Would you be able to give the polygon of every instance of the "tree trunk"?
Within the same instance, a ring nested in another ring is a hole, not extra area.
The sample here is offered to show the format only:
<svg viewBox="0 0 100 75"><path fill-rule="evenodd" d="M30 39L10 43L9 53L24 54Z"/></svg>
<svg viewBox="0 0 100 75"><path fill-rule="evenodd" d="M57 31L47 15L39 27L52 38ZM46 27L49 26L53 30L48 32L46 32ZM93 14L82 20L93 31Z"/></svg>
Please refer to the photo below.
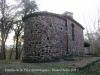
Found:
<svg viewBox="0 0 100 75"><path fill-rule="evenodd" d="M10 53L9 59L11 60L12 59L13 49L13 47Z"/></svg>
<svg viewBox="0 0 100 75"><path fill-rule="evenodd" d="M1 32L2 44L1 51L2 55L1 53L2 57L2 60L6 60L6 52L5 54L6 50L5 52L5 46L4 35L5 31L4 33L4 21L2 20L1 28Z"/></svg>
<svg viewBox="0 0 100 75"><path fill-rule="evenodd" d="M15 59L18 60L18 35L16 38L16 55Z"/></svg>
<svg viewBox="0 0 100 75"><path fill-rule="evenodd" d="M23 46L19 54L19 58L20 60L20 55L22 59L21 53L22 55L23 50Z"/></svg>
<svg viewBox="0 0 100 75"><path fill-rule="evenodd" d="M6 54L5 47L5 43L3 39L2 40L2 44L1 51L2 55L1 53L2 56L2 60L6 60Z"/></svg>

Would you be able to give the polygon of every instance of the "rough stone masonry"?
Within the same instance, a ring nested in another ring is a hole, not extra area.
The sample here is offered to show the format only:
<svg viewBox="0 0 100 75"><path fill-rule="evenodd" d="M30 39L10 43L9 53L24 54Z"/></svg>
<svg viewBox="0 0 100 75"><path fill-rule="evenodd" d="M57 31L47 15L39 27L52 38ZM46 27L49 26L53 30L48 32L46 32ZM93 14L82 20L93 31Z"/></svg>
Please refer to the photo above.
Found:
<svg viewBox="0 0 100 75"><path fill-rule="evenodd" d="M48 12L36 12L32 14L30 14L28 15L23 18L24 23L25 21L24 34L24 46L23 57L23 61L33 61L31 62L38 61L50 61L58 59L62 59L68 55L83 55L84 53L84 44L83 31L84 27L78 23L78 22L73 19L73 17L72 13L68 12L67 12L63 14L56 14Z"/></svg>

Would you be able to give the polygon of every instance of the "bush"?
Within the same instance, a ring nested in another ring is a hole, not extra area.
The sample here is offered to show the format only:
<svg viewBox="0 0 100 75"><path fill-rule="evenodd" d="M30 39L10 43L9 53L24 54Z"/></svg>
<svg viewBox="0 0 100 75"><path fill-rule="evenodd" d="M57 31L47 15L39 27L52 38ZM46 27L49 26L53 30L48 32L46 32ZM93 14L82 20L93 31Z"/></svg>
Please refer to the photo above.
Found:
<svg viewBox="0 0 100 75"><path fill-rule="evenodd" d="M6 59L12 60L10 59L15 59L15 50L11 49L10 49L6 51Z"/></svg>

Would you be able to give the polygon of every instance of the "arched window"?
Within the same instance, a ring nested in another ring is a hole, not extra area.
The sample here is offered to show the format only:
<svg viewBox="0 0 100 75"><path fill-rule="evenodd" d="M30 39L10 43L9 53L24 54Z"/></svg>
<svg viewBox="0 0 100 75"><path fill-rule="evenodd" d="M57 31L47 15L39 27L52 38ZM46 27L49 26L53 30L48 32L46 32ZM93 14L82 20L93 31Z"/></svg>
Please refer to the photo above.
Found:
<svg viewBox="0 0 100 75"><path fill-rule="evenodd" d="M72 28L72 40L74 41L75 40L74 29L74 24L71 24Z"/></svg>

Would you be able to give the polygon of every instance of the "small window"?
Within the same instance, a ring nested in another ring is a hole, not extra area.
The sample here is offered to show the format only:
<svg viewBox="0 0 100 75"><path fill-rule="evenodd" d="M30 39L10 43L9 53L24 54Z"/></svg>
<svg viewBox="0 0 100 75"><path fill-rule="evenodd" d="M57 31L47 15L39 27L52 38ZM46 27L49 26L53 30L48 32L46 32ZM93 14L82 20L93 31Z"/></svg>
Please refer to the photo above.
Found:
<svg viewBox="0 0 100 75"><path fill-rule="evenodd" d="M71 24L72 28L72 40L74 41L75 40L74 29L74 24Z"/></svg>
<svg viewBox="0 0 100 75"><path fill-rule="evenodd" d="M47 44L45 47L49 47Z"/></svg>
<svg viewBox="0 0 100 75"><path fill-rule="evenodd" d="M59 41L62 42L62 40Z"/></svg>
<svg viewBox="0 0 100 75"><path fill-rule="evenodd" d="M49 26L52 27L52 25Z"/></svg>
<svg viewBox="0 0 100 75"><path fill-rule="evenodd" d="M38 44L38 42L35 42L35 44Z"/></svg>
<svg viewBox="0 0 100 75"><path fill-rule="evenodd" d="M47 40L49 40L49 37L47 37Z"/></svg>

